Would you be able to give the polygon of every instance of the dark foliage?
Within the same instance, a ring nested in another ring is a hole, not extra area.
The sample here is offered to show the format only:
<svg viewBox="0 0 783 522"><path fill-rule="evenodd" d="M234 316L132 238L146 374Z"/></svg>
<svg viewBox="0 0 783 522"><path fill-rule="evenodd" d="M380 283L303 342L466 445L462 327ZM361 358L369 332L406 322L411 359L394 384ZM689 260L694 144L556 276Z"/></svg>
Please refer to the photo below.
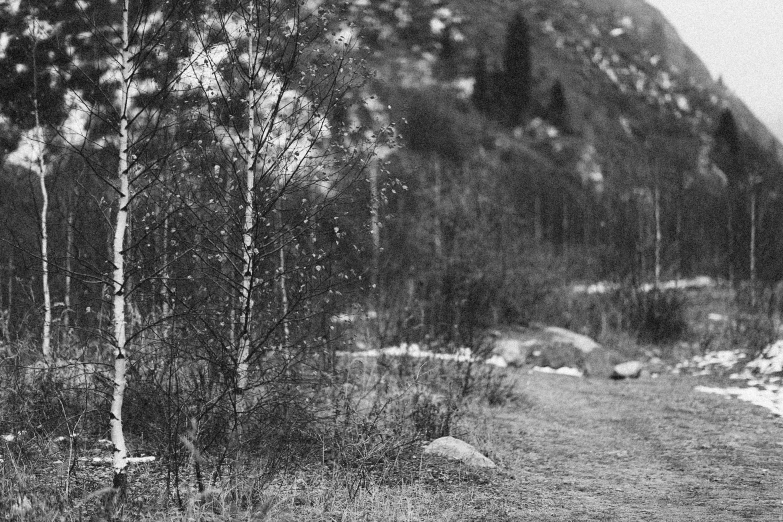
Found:
<svg viewBox="0 0 783 522"><path fill-rule="evenodd" d="M550 100L545 113L546 119L558 128L565 132L570 131L569 120L569 110L564 88L560 80L556 80L551 89L550 94Z"/></svg>
<svg viewBox="0 0 783 522"><path fill-rule="evenodd" d="M636 292L630 301L629 316L631 328L638 333L639 339L644 342L659 343L666 343L680 339L687 329L687 323L684 316L686 301L682 294L675 291L662 291L654 290L650 292Z"/></svg>
<svg viewBox="0 0 783 522"><path fill-rule="evenodd" d="M530 29L526 20L519 12L508 26L503 61L505 74L503 86L503 93L508 112L508 117L510 125L517 125L523 122L529 110L532 96L532 61Z"/></svg>

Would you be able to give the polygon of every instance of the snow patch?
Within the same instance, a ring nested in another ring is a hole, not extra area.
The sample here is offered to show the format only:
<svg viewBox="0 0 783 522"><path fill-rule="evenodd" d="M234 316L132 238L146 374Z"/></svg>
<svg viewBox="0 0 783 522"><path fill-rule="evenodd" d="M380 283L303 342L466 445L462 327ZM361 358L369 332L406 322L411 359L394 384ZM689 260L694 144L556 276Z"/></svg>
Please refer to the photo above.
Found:
<svg viewBox="0 0 783 522"><path fill-rule="evenodd" d="M457 91L457 96L459 99L466 100L470 99L473 94L474 90L475 82L475 78L463 78L456 78L451 84L453 88Z"/></svg>
<svg viewBox="0 0 783 522"><path fill-rule="evenodd" d="M431 33L435 35L440 35L446 27L446 24L441 20L437 18L431 19L429 24Z"/></svg>
<svg viewBox="0 0 783 522"><path fill-rule="evenodd" d="M370 357L378 357L382 355L399 357L400 356L407 356L415 358L427 358L443 360L450 360L460 362L474 362L478 360L473 357L471 349L466 347L459 348L455 353L438 353L423 349L418 343L403 343L399 345L380 349L372 349L354 352L346 351L338 351L337 356Z"/></svg>
<svg viewBox="0 0 783 522"><path fill-rule="evenodd" d="M760 389L755 387L741 388L737 387L725 388L720 388L701 386L695 386L695 391L705 393L716 394L730 397L733 396L741 400L767 409L776 415L783 416L783 395L776 389Z"/></svg>
<svg viewBox="0 0 783 522"><path fill-rule="evenodd" d="M718 284L713 278L706 276L699 276L691 279L682 279L667 281L662 283L658 286L658 290L689 289L711 288ZM578 284L571 287L572 293L598 294L602 294L621 289L621 285L609 282L599 282L592 284ZM646 292L652 291L655 287L653 283L647 283L639 286L639 290Z"/></svg>
<svg viewBox="0 0 783 522"><path fill-rule="evenodd" d="M6 50L10 42L10 37L9 33L4 32L0 34L0 59L5 59L6 55Z"/></svg>
<svg viewBox="0 0 783 522"><path fill-rule="evenodd" d="M757 371L760 375L768 375L774 373L779 373L783 372L783 340L779 340L764 349L761 355L746 365L746 368Z"/></svg>
<svg viewBox="0 0 783 522"><path fill-rule="evenodd" d="M773 375L783 373L783 340L779 340L765 348L759 356L746 364L742 370L730 375L729 379L745 381L746 387L712 388L698 385L695 390L700 392L716 394L732 397L766 408L776 415L783 416L783 393L781 393L781 375ZM692 359L701 370L693 375L709 375L711 367L717 367L732 368L747 356L743 353L735 350L710 353ZM677 367L686 367L690 364L686 362Z"/></svg>
<svg viewBox="0 0 783 522"><path fill-rule="evenodd" d="M579 370L574 368L564 367L554 369L550 367L533 367L531 371L545 373L563 375L577 377L582 377L583 373Z"/></svg>
<svg viewBox="0 0 783 522"><path fill-rule="evenodd" d="M686 112L691 112L691 107L689 102L686 96L679 94L675 97L677 106L681 111Z"/></svg>
<svg viewBox="0 0 783 522"><path fill-rule="evenodd" d="M459 362L482 362L480 359L474 356L471 349L467 347L462 347L453 353L439 353L424 349L417 343L403 343L397 346L392 346L380 349L370 349L358 351L338 351L336 354L341 357L375 357L386 356L397 357L406 356L419 359L431 359L452 361ZM503 357L495 355L483 361L485 364L503 368L507 367L507 363Z"/></svg>

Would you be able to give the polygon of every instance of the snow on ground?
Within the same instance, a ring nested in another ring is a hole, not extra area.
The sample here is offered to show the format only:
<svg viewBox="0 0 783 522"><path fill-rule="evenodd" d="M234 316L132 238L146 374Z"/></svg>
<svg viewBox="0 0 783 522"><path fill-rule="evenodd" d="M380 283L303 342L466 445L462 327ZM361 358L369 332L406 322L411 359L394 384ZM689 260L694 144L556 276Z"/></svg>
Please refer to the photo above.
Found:
<svg viewBox="0 0 783 522"><path fill-rule="evenodd" d="M344 357L378 357L382 355L395 357L404 356L415 358L422 358L454 361L459 362L480 362L478 358L474 357L470 348L464 347L460 348L454 353L439 353L423 349L418 343L403 343L398 346L393 346L381 349L371 349L359 351L338 351L336 355ZM565 367L554 369L547 367L534 367L532 371L582 377L583 373L577 369ZM503 368L508 367L505 359L498 355L494 355L483 361L485 364Z"/></svg>
<svg viewBox="0 0 783 522"><path fill-rule="evenodd" d="M422 349L420 345L416 343L403 343L398 346L393 346L380 349L371 349L359 351L338 351L337 356L360 357L378 357L382 355L391 356L408 356L414 358L424 358L462 362L477 362L480 360L473 356L471 348L464 347L460 348L454 353L440 353ZM501 367L506 367L507 365L504 359L498 356L494 356L484 360L485 364Z"/></svg>
<svg viewBox="0 0 783 522"><path fill-rule="evenodd" d="M739 350L722 350L715 352L709 352L703 355L696 356L689 360L678 363L674 368L673 373L680 373L684 370L692 370L692 375L699 376L712 375L717 369L731 369L740 364L743 359L747 357L745 353Z"/></svg>
<svg viewBox="0 0 783 522"><path fill-rule="evenodd" d="M765 348L759 356L746 364L737 372L731 374L729 378L733 380L745 381L745 387L738 387L721 388L701 386L696 386L695 390L699 392L717 394L735 398L766 408L776 415L783 416L783 387L780 383L783 378L779 374L783 373L783 340L779 340ZM699 368L693 375L710 375L716 368L732 369L741 365L746 354L735 350L725 350L696 357L689 361L677 365L675 372L685 368Z"/></svg>
<svg viewBox="0 0 783 522"><path fill-rule="evenodd" d="M765 408L777 415L783 416L783 394L780 393L780 386L776 385L768 385L764 388L751 387L743 388L738 387L722 388L718 388L702 386L696 386L695 390L700 392L716 394L727 396L733 396L739 399Z"/></svg>
<svg viewBox="0 0 783 522"><path fill-rule="evenodd" d="M533 367L531 371L545 373L549 373L554 374L571 376L576 377L582 377L583 373L579 370L574 368L564 367L559 368L555 369L548 367L537 367Z"/></svg>
<svg viewBox="0 0 783 522"><path fill-rule="evenodd" d="M708 288L716 286L716 282L713 278L706 276L700 276L688 279L680 279L663 282L659 285L659 290L688 289ZM606 282L599 282L589 285L579 284L571 287L572 293L597 294L602 294L621 289L621 284ZM638 288L643 292L648 292L654 289L655 285L651 283L645 283Z"/></svg>
<svg viewBox="0 0 783 522"><path fill-rule="evenodd" d="M773 373L779 373L783 372L783 340L779 340L765 348L761 355L749 363L746 367L752 370L754 369L763 375L769 375Z"/></svg>

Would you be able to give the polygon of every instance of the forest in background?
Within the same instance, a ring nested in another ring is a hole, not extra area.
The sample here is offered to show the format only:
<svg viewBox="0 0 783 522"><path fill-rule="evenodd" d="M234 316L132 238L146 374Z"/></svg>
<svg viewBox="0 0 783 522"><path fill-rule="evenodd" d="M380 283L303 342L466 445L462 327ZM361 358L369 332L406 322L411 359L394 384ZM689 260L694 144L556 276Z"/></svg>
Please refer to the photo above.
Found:
<svg viewBox="0 0 783 522"><path fill-rule="evenodd" d="M569 285L609 279L633 294L641 284L706 274L737 288L752 307L777 307L774 288L781 278L780 145L760 131L722 85L673 65L677 50L663 21L643 27L624 11L586 10L574 1L507 3L481 14L471 2L371 1L343 4L273 0L211 4L195 1L110 2L15 2L0 10L0 335L5 357L19 368L61 366L101 375L89 385L95 423L110 410L114 487L120 500L129 459L123 433L156 433L158 447L178 456L181 436L221 463L243 447L257 447L271 461L293 459L291 448L314 436L308 428L333 407L337 350L356 343L423 342L446 349L478 345L488 328L545 322L599 336L607 326L607 308L619 318L608 327L639 334L644 322L629 316L627 296L609 296L602 309L575 313ZM640 307L671 308L680 298L655 294L652 302L634 295ZM82 415L78 393L65 416Z"/></svg>

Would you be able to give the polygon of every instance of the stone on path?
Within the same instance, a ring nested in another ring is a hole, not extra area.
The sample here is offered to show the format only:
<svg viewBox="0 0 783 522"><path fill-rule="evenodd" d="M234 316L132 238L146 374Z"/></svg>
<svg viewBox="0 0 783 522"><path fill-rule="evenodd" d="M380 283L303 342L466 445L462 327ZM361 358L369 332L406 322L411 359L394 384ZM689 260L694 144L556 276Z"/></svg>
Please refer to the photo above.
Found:
<svg viewBox="0 0 783 522"><path fill-rule="evenodd" d="M535 339L523 339L516 337L500 337L494 342L493 355L502 357L508 365L515 366L520 366L524 365L530 352L532 351L533 347L540 343Z"/></svg>
<svg viewBox="0 0 783 522"><path fill-rule="evenodd" d="M634 378L638 378L644 368L643 362L635 361L630 361L615 365L612 378L619 379Z"/></svg>
<svg viewBox="0 0 783 522"><path fill-rule="evenodd" d="M457 438L447 436L436 439L425 447L424 452L426 454L438 456L459 461L470 466L484 468L497 468L494 462L482 454L473 446Z"/></svg>

